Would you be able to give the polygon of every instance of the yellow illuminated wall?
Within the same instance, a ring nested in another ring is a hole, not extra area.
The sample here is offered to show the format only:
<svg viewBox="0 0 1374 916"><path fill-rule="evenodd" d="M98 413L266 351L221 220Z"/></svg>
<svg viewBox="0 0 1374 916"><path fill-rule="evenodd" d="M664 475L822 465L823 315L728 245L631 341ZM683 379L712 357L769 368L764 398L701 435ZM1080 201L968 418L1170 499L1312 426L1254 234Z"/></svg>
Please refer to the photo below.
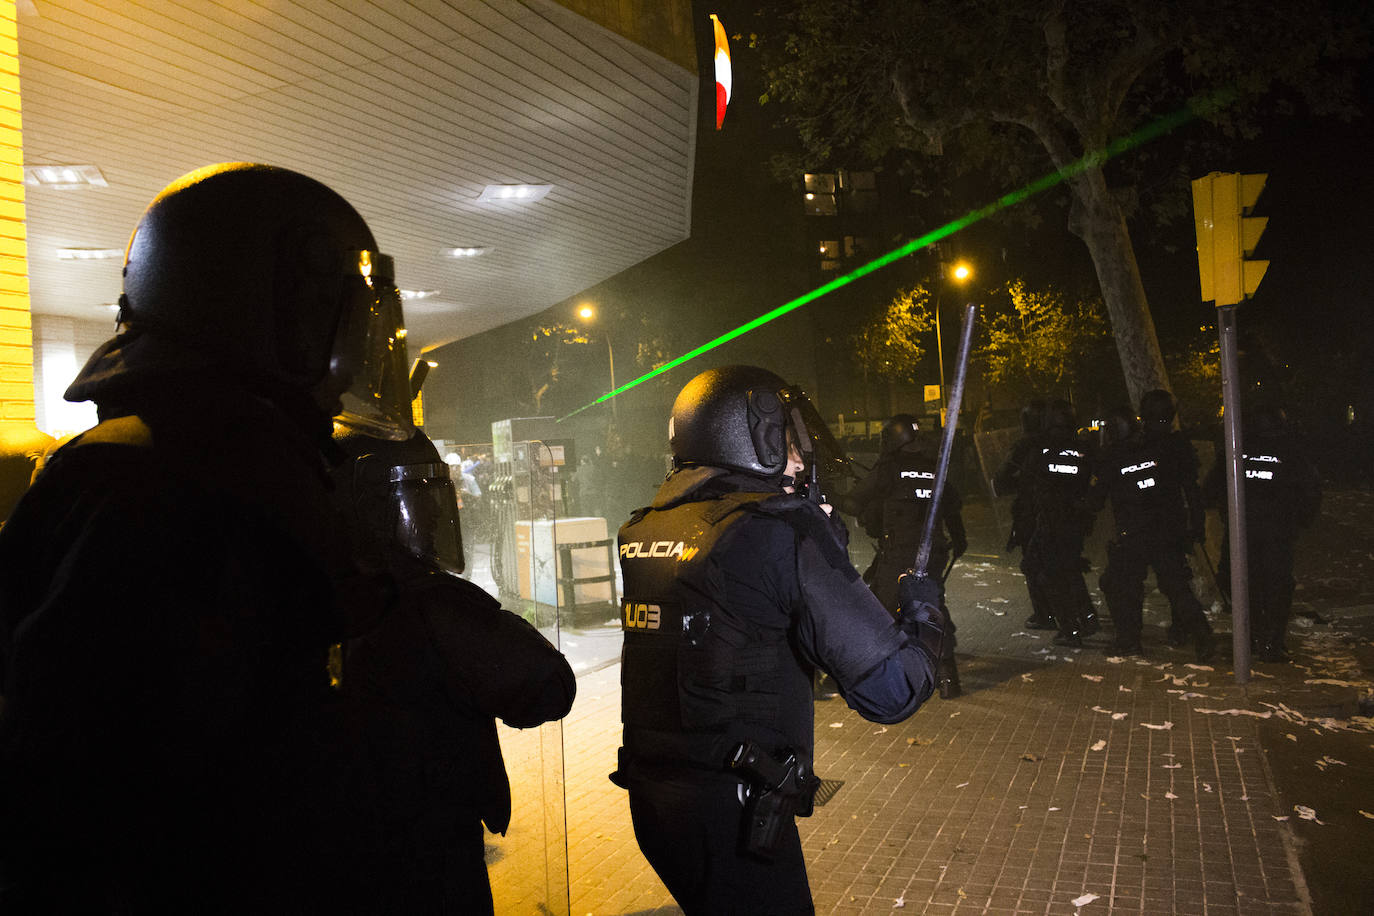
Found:
<svg viewBox="0 0 1374 916"><path fill-rule="evenodd" d="M31 427L35 417L33 383L33 352L27 269L18 46L15 0L0 0L0 423L20 422Z"/></svg>

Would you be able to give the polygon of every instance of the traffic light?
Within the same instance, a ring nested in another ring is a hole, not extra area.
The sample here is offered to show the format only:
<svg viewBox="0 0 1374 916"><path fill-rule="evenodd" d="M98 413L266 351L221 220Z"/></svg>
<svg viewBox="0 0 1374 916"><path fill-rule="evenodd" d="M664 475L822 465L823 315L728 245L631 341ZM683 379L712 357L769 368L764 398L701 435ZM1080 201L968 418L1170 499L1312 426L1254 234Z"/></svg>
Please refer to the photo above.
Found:
<svg viewBox="0 0 1374 916"><path fill-rule="evenodd" d="M1217 306L1238 304L1256 291L1268 266L1268 260L1246 260L1254 251L1267 223L1267 217L1249 216L1267 181L1267 174L1245 174L1213 172L1192 182L1201 293L1202 301L1214 301Z"/></svg>

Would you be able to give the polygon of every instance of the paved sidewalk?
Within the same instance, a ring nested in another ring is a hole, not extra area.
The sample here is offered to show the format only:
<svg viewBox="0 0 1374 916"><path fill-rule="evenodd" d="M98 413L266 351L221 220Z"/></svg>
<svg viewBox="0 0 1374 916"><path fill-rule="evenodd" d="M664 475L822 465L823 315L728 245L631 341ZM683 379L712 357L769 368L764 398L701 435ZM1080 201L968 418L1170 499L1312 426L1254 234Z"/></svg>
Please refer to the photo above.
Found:
<svg viewBox="0 0 1374 916"><path fill-rule="evenodd" d="M950 603L959 625L959 657L965 695L955 701L932 700L906 723L885 727L864 721L837 699L816 702L817 773L844 785L813 817L799 821L818 913L1039 914L1304 914L1314 912L1293 841L1300 813L1276 789L1261 742L1261 728L1321 731L1299 707L1281 702L1313 672L1300 666L1257 666L1257 677L1246 691L1234 686L1226 645L1214 666L1195 666L1191 653L1162 645L1168 609L1157 594L1146 605L1146 658L1114 658L1107 647L1111 626L1080 650L1057 650L1047 635L1021 629L1029 612L1022 578L1009 558L986 555L961 561L949 583ZM573 915L679 913L634 844L625 794L607 780L619 741L618 664L580 676L578 702L564 725L569 896ZM548 793L531 792L516 768L516 826L548 820ZM1305 702L1338 707L1351 692L1348 681L1305 686ZM1354 817L1351 836L1366 846L1374 837L1374 821ZM539 904L527 900L504 912L543 912ZM1369 721L1354 718L1340 727L1369 731Z"/></svg>

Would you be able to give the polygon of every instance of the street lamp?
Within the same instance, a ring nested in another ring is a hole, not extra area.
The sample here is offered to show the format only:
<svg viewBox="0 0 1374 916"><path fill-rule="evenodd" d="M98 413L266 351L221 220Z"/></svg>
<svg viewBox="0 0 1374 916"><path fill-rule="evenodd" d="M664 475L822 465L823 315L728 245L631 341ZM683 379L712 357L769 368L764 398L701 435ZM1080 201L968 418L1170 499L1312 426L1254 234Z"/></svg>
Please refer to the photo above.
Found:
<svg viewBox="0 0 1374 916"><path fill-rule="evenodd" d="M614 369L614 358L611 337L608 328L604 334L607 346L610 383L610 391L614 392L616 388ZM577 311L579 317L588 322L594 321L596 317L596 309L589 303L583 303ZM611 400L613 421L618 419L617 403L614 396Z"/></svg>
<svg viewBox="0 0 1374 916"><path fill-rule="evenodd" d="M943 292L947 281L951 280L961 286L965 285L972 276L972 267L965 261L960 260L951 266L941 260L941 285L937 293L935 311L935 319L937 334L937 352L940 383L941 421L942 427L946 419L946 392L941 327L941 307Z"/></svg>

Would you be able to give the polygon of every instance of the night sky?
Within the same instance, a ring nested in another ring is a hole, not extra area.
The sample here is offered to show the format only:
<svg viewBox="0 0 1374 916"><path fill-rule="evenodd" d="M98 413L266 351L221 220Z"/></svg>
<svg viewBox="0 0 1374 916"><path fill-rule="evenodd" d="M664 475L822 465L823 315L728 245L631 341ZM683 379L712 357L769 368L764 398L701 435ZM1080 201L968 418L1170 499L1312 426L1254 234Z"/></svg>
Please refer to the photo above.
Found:
<svg viewBox="0 0 1374 916"><path fill-rule="evenodd" d="M1374 344L1374 318L1369 317L1374 231L1374 176L1366 166L1374 134L1366 93L1366 117L1349 124L1297 115L1271 118L1263 135L1216 161L1187 163L1191 178L1213 171L1269 172L1258 212L1271 218L1257 254L1272 262L1257 296L1241 308L1240 325L1249 349L1289 368L1284 383L1306 397L1315 389L1314 374L1342 375L1322 397L1334 402L1319 409L1334 416L1337 401L1368 402L1368 374L1332 372L1330 359L1350 358ZM778 182L768 165L771 154L789 141L786 132L772 126L778 112L757 102L761 87L756 61L743 43L734 43L735 91L722 132L713 130L708 11L718 11L730 33L752 28L752 17L729 13L730 4L699 5L702 97L691 239L547 311L546 320L561 318L587 299L661 324L668 344L686 351L812 288L799 185ZM663 380L621 396L621 413L652 425L642 438L655 441L672 394L697 371L728 362L760 363L810 386L827 415L856 407L853 396L842 398L826 372L836 355L825 337L853 328L862 309L889 298L895 287L931 275L935 259L923 252L669 373ZM1041 223L1030 231L1014 215L966 230L950 240L951 249L980 263L980 277L991 286L1017 275L1091 291L1096 282L1086 248L1064 228L1062 190L1043 194ZM1163 347L1215 320L1214 310L1199 301L1191 219L1160 227L1137 219L1131 224L1136 252ZM478 395L480 374L464 381L451 377L454 363L489 363L494 347L518 344L519 335L499 330L441 349L438 359L451 370L431 377L436 401L445 401L443 375L466 390L457 430L438 419L432 433L474 442L498 417L522 414L509 392ZM566 353L562 382L550 390L541 412L562 416L605 391L604 349L594 346ZM645 370L634 362L638 329L623 322L612 331L620 384ZM1013 189L988 178L986 188L964 189L981 204ZM1163 148L1184 138L1167 136L1152 143ZM1373 69L1366 65L1364 87L1370 89ZM573 426L602 421L583 415ZM937 227L912 224L912 234Z"/></svg>

